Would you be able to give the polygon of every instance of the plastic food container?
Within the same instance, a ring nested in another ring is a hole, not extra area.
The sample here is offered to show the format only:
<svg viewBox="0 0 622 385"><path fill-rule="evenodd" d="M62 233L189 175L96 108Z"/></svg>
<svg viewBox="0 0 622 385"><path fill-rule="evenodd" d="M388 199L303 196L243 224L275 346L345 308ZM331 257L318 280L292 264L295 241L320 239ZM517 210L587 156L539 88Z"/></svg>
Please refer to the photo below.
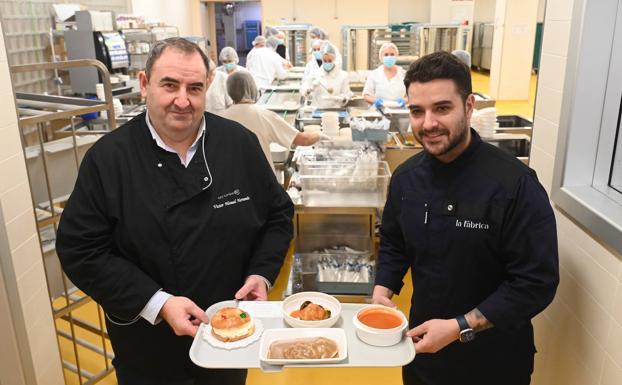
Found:
<svg viewBox="0 0 622 385"><path fill-rule="evenodd" d="M403 338L405 329L407 328L408 322L404 314L398 310L381 305L369 305L358 311L353 318L353 323L356 334L360 340L370 345L377 346L391 346L400 342ZM380 328L370 326L361 321L361 318L372 313L381 314L392 321L396 321L397 326L389 328Z"/></svg>
<svg viewBox="0 0 622 385"><path fill-rule="evenodd" d="M334 296L319 292L301 292L290 296L282 302L282 308L283 318L287 324L295 328L328 328L333 326L339 319L341 312L341 304ZM316 321L307 321L292 317L290 314L295 310L299 310L304 301L310 301L315 304L317 304L331 311L331 316L327 319Z"/></svg>

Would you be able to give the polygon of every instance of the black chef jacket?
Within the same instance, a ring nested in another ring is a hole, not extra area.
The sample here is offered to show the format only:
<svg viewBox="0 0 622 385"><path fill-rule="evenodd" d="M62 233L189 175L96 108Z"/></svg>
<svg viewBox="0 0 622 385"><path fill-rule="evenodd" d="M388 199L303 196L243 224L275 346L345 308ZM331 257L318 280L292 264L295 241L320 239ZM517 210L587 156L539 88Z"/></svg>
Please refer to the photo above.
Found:
<svg viewBox="0 0 622 385"><path fill-rule="evenodd" d="M136 371L160 378L182 378L190 375L192 364L188 356L192 338L176 336L165 321L154 326L138 315L156 291L161 288L172 295L188 297L203 309L218 301L232 299L249 274L258 274L273 282L277 276L293 234L293 204L277 181L255 135L237 123L205 112L205 149L200 140L196 153L186 169L176 155L157 146L150 133L143 114L103 137L87 152L82 162L75 187L61 218L56 245L64 271L77 286L103 306L108 318L107 325L116 358ZM209 173L204 162L204 154L209 167Z"/></svg>
<svg viewBox="0 0 622 385"><path fill-rule="evenodd" d="M559 280L557 243L555 219L547 194L537 179L535 172L507 153L481 140L475 131L471 130L472 140L466 151L452 162L444 164L426 152L419 153L400 166L393 175L382 221L378 269L375 283L399 293L404 275L410 266L414 291L411 301L410 328L432 319L452 319L477 307L495 327L478 333L473 343L454 342L436 354L418 354L408 369L414 368L419 378L429 385L468 383L498 385L515 375L524 377L532 372L535 352L531 319L552 301Z"/></svg>

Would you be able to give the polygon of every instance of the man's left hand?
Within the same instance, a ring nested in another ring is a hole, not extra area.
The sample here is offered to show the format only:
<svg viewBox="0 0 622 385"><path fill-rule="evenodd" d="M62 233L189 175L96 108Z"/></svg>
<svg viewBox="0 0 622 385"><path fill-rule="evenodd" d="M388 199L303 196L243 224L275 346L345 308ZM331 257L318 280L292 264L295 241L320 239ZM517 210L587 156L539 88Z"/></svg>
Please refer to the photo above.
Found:
<svg viewBox="0 0 622 385"><path fill-rule="evenodd" d="M263 301L267 300L267 289L266 284L264 280L257 276L249 276L244 284L238 291L235 295L235 298L241 300L258 300Z"/></svg>
<svg viewBox="0 0 622 385"><path fill-rule="evenodd" d="M407 336L411 337L415 343L415 349L417 353L436 353L454 341L458 339L460 329L456 319L445 320L443 319L434 319L425 322L422 324L407 332Z"/></svg>

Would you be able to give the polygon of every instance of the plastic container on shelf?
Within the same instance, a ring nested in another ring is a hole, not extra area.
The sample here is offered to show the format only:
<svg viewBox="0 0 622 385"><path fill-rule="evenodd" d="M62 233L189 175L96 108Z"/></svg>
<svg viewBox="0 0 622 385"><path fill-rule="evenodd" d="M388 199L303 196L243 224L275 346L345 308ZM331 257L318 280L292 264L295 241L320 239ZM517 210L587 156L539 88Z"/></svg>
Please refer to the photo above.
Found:
<svg viewBox="0 0 622 385"><path fill-rule="evenodd" d="M304 162L300 168L300 179L302 190L302 204L311 207L382 207L385 203L388 186L391 174L386 161L368 161L344 162Z"/></svg>

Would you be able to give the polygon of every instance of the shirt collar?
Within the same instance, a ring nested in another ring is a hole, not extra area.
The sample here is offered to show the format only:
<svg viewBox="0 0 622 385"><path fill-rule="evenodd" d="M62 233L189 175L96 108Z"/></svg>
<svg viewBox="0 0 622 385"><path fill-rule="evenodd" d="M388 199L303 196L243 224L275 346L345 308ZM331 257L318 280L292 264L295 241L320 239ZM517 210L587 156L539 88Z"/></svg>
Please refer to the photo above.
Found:
<svg viewBox="0 0 622 385"><path fill-rule="evenodd" d="M150 121L149 116L148 110L147 109L145 118L146 122L152 137L156 142L159 147L169 152L178 153L174 149L167 145L161 138L155 129ZM198 144L198 142L202 135L204 134L206 125L205 122L205 117L203 117L200 124L196 137L191 146L189 147L188 152L195 150Z"/></svg>

